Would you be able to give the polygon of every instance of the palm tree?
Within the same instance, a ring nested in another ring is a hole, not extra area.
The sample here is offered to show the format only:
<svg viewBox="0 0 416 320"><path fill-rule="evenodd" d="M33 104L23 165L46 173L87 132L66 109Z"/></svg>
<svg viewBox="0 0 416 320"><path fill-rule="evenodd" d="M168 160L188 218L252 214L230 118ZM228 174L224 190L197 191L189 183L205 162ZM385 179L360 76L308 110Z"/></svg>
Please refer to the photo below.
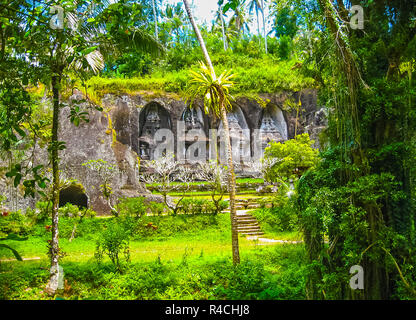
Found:
<svg viewBox="0 0 416 320"><path fill-rule="evenodd" d="M225 25L224 21L223 4L224 0L219 0L218 3L219 8L218 8L217 12L216 21L218 21L219 20L221 24L222 35L223 39L224 51L226 51L228 47L228 44L225 33Z"/></svg>
<svg viewBox="0 0 416 320"><path fill-rule="evenodd" d="M192 81L193 86L191 94L193 96L202 95L204 98L204 109L206 113L210 111L222 119L224 131L228 162L228 184L230 200L230 208L232 239L232 252L234 265L239 264L240 262L238 238L235 201L235 176L233 167L232 152L229 131L229 126L226 112L232 108L230 100L229 88L232 84L231 79L233 75L229 72L224 72L221 76L217 77L203 39L198 27L195 22L189 5L188 0L183 0L187 14L201 47L205 59L206 65L201 62L201 68L199 73L194 73L194 78Z"/></svg>
<svg viewBox="0 0 416 320"><path fill-rule="evenodd" d="M244 30L250 31L249 30L248 23L250 22L250 18L246 14L246 0L229 0L226 4L223 9L223 13L225 13L230 9L235 12L229 22L229 26L234 26L236 30L239 35L242 33L244 34Z"/></svg>
<svg viewBox="0 0 416 320"><path fill-rule="evenodd" d="M165 9L166 10L162 11L162 16L167 19L167 24L169 32L171 30L175 31L176 38L176 42L179 43L181 42L181 28L183 27L185 18L184 16L184 12L182 8L181 3L177 3L174 7L174 5L167 4Z"/></svg>
<svg viewBox="0 0 416 320"><path fill-rule="evenodd" d="M158 24L157 11L156 4L155 0L152 0L152 6L154 19L155 27L155 37L158 42Z"/></svg>
<svg viewBox="0 0 416 320"><path fill-rule="evenodd" d="M259 39L259 45L261 46L260 28L259 17L259 11L262 11L261 6L259 2L259 0L251 0L251 1L249 4L249 14L251 14L255 9L256 14L257 28Z"/></svg>
<svg viewBox="0 0 416 320"><path fill-rule="evenodd" d="M268 53L267 38L266 26L265 21L265 13L264 0L261 0L261 8L263 24L263 29L265 44L265 50L266 54Z"/></svg>

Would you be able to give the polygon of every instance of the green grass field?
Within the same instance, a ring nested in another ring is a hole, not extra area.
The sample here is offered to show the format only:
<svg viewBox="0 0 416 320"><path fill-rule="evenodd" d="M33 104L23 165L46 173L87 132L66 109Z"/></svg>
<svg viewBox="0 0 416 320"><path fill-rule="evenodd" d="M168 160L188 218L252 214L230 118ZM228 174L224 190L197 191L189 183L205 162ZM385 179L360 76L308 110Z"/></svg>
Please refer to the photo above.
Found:
<svg viewBox="0 0 416 320"><path fill-rule="evenodd" d="M249 240L241 235L239 240L242 263L237 269L232 267L231 250L231 233L228 213L223 213L215 217L182 217L178 216L148 217L159 225L158 233L133 236L129 243L130 255L130 263L122 262L124 273L120 275L106 256L100 263L94 257L96 246L96 240L106 224L116 222L111 218L92 218L85 220L83 228L79 227L80 235L69 242L69 236L72 226L70 219L60 219L61 234L60 245L66 256L60 261L65 273L66 285L60 296L66 299L244 299L260 298L281 299L291 298L302 299L303 278L297 272L295 266L302 266L304 250L302 244L263 244L258 241ZM25 260L21 262L14 260L10 251L0 248L0 299L54 299L42 292L48 278L49 261L47 254L47 242L50 238L50 234L40 228L37 235L30 235L26 241L7 240L2 242L17 250ZM291 291L283 292L283 283L288 291L288 274L297 273L294 280L296 284ZM286 240L298 239L298 233L281 233L279 238ZM231 283L234 276L246 283L237 288Z"/></svg>
<svg viewBox="0 0 416 320"><path fill-rule="evenodd" d="M133 262L153 261L159 256L169 260L179 259L186 252L193 256L197 256L203 253L204 255L226 257L231 253L231 234L228 213L223 213L218 216L218 225L208 226L203 229L198 228L181 231L174 235L168 235L170 230L162 231L161 234L141 239L134 238L130 243L131 258ZM68 235L72 227L65 227L61 233L60 246L67 255L64 259L70 261L86 261L93 257L95 249L97 236L92 235L77 237L70 242ZM50 237L50 233L46 233L42 236L30 236L27 241L7 240L2 242L14 248L24 257L22 258L34 258L47 259L47 241ZM261 237L283 240L300 240L300 234L297 232L283 232L279 233L269 233ZM240 248L243 253L246 250L252 250L259 246L258 242L252 240L248 240L243 236L240 235ZM0 260L13 259L13 254L8 250L0 248ZM173 217L163 217L156 217L160 220L173 219ZM112 219L114 218L101 217L93 219L103 220ZM177 216L177 220L186 220L187 217ZM148 218L149 222L153 218Z"/></svg>

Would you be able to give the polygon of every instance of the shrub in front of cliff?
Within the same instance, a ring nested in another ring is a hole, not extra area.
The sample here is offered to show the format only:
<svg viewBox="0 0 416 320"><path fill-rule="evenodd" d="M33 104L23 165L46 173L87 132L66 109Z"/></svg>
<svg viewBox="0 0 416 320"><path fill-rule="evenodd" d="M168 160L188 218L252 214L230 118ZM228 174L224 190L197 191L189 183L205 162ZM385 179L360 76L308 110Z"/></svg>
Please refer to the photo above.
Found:
<svg viewBox="0 0 416 320"><path fill-rule="evenodd" d="M216 205L211 200L195 198L186 198L181 201L181 206L180 213L191 215L196 215L203 214L214 215L219 213L223 210L228 207L228 203L225 201L220 201L217 209Z"/></svg>
<svg viewBox="0 0 416 320"><path fill-rule="evenodd" d="M117 223L109 224L107 228L100 234L99 238L96 243L96 250L94 256L100 263L103 259L104 255L107 255L116 268L119 273L123 273L123 270L121 262L121 257L124 256L124 258L127 263L130 262L129 237L130 238L129 232L121 225Z"/></svg>

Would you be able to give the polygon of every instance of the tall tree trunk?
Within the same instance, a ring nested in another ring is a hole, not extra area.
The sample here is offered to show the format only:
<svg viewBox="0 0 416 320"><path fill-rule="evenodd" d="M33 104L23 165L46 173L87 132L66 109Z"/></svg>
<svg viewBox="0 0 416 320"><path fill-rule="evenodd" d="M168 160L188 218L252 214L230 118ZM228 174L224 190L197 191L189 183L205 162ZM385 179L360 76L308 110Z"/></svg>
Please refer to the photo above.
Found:
<svg viewBox="0 0 416 320"><path fill-rule="evenodd" d="M242 24L240 17L240 13L238 9L238 7L235 12L236 18L235 23L236 21L236 27L238 31L238 35L240 38L241 34ZM244 34L244 29L243 32Z"/></svg>
<svg viewBox="0 0 416 320"><path fill-rule="evenodd" d="M52 167L52 174L53 178L52 187L52 229L51 252L51 267L50 271L51 275L47 288L47 292L52 295L54 295L59 285L59 241L58 237L59 233L58 228L59 217L58 213L59 201L59 162L58 139L59 117L60 100L59 97L59 88L61 80L60 71L58 70L52 70L57 73L52 76L53 109L52 132L51 146L50 147Z"/></svg>
<svg viewBox="0 0 416 320"><path fill-rule="evenodd" d="M222 6L219 7L221 23L222 33L223 39L224 51L226 51L228 47L228 45L225 33L225 27L223 15L222 10Z"/></svg>
<svg viewBox="0 0 416 320"><path fill-rule="evenodd" d="M260 27L259 16L258 11L259 9L256 4L256 16L257 24L257 28L259 39L259 45L261 49L261 36Z"/></svg>
<svg viewBox="0 0 416 320"><path fill-rule="evenodd" d="M264 0L261 0L261 7L262 15L263 25L263 29L265 45L265 50L266 54L268 53L267 38L266 28L265 21L265 15Z"/></svg>
<svg viewBox="0 0 416 320"><path fill-rule="evenodd" d="M152 0L152 5L154 18L155 26L155 37L157 41L159 40L158 37L158 25L157 12L156 5L155 1L157 0Z"/></svg>
<svg viewBox="0 0 416 320"><path fill-rule="evenodd" d="M232 240L233 264L239 264L240 262L239 248L237 224L236 208L235 203L235 197L236 193L235 188L236 183L232 155L232 148L230 140L228 120L225 108L222 106L221 110L222 114L223 126L224 132L227 151L228 169L228 183L229 187L230 209L231 226L232 236Z"/></svg>
<svg viewBox="0 0 416 320"><path fill-rule="evenodd" d="M240 262L239 250L238 237L236 216L235 195L235 176L233 166L231 145L229 133L229 128L228 121L225 108L222 102L220 100L220 105L223 124L225 135L225 140L227 149L228 161L228 177L230 200L230 208L232 239L232 247L233 261L234 265L239 264ZM206 62L208 66L213 77L215 78L215 71L212 64L211 60L200 32L195 22L189 5L188 0L183 0L188 16L193 28L201 47Z"/></svg>

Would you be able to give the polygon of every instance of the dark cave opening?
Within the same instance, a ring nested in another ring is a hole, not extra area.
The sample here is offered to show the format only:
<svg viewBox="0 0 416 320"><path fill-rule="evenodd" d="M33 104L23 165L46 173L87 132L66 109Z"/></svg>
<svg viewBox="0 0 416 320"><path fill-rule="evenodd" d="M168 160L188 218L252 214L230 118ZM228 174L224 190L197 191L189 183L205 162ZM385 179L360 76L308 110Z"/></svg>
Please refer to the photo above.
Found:
<svg viewBox="0 0 416 320"><path fill-rule="evenodd" d="M59 207L62 207L69 203L76 205L80 208L88 208L88 198L82 186L76 185L72 185L60 191L59 200Z"/></svg>

